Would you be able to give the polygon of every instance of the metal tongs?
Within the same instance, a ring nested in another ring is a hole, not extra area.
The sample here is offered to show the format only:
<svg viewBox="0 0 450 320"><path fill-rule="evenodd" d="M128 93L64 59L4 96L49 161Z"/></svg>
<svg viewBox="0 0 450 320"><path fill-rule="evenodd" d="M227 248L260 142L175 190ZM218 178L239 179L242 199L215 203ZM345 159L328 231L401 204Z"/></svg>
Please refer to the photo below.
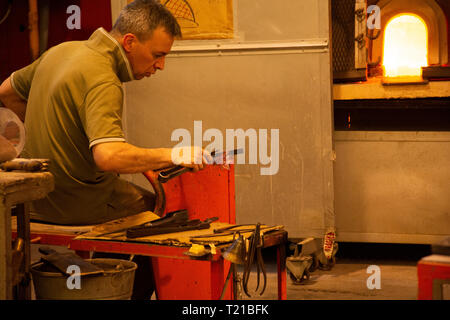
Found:
<svg viewBox="0 0 450 320"><path fill-rule="evenodd" d="M186 167L182 166L178 165L180 166L176 166L169 169L164 169L158 173L158 180L162 183L164 183L173 178L191 170L193 169ZM219 152L213 151L212 150L211 155L213 158L213 163L220 163L220 159L221 161L223 158L224 163L228 157L242 153L243 153L243 148L238 148L240 149L229 150L231 151Z"/></svg>

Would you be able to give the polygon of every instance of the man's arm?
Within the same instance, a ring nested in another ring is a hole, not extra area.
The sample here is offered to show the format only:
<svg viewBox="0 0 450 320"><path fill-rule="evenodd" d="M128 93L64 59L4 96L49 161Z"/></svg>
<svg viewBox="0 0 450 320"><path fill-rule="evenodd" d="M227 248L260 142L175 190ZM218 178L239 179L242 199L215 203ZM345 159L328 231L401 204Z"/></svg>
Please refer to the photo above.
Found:
<svg viewBox="0 0 450 320"><path fill-rule="evenodd" d="M196 147L176 148L175 149L167 148L152 149L140 148L124 142L109 142L97 144L93 146L92 151L95 163L100 170L114 172L123 174L132 173L141 173L150 170L154 170L179 165L192 168L194 172L203 169L205 164L212 164L212 158L208 152ZM183 152L190 152L190 158L184 157Z"/></svg>
<svg viewBox="0 0 450 320"><path fill-rule="evenodd" d="M26 101L21 98L14 89L11 84L10 76L0 85L0 100L6 108L10 109L17 114L21 121L25 122L26 105Z"/></svg>

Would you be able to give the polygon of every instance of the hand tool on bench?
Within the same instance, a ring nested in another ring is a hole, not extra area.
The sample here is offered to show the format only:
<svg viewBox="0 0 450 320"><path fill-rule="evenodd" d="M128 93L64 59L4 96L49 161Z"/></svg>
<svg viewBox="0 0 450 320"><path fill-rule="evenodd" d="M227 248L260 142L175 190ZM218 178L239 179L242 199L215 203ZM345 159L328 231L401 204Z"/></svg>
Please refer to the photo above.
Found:
<svg viewBox="0 0 450 320"><path fill-rule="evenodd" d="M233 237L233 243L222 253L222 257L226 260L230 261L231 263L226 279L220 298L221 301L224 296L231 274L233 275L233 283L234 281L233 290L233 296L236 300L239 292L238 287L240 280L237 274L236 269L236 263L241 265L245 263L246 250L245 246L245 242L243 236L238 232L236 232ZM239 238L235 239L236 235Z"/></svg>
<svg viewBox="0 0 450 320"><path fill-rule="evenodd" d="M263 241L261 234L264 229L269 231L280 229L277 227L262 227L258 222L254 228L242 229L235 229L239 227L252 226L250 225L244 225L230 226L218 229L216 229L214 234L209 234L193 236L189 237L192 243L204 243L206 239L227 236L238 233L237 232L244 234L249 232L253 232L247 239L250 243L245 256L244 270L242 280L242 284L243 290L247 296L251 297L248 291L248 283L252 267L255 261L257 268L257 283L256 292L260 286L260 273L262 273L263 279L263 283L260 295L264 293L267 281L267 276L262 255ZM207 242L215 243L212 240Z"/></svg>
<svg viewBox="0 0 450 320"><path fill-rule="evenodd" d="M218 217L214 217L202 221L198 219L185 221L186 222L174 222L170 223L162 224L155 226L132 227L127 230L127 238L132 238L130 239L154 235L170 233L181 232L192 230L196 230L207 229L210 227L210 223L218 220Z"/></svg>
<svg viewBox="0 0 450 320"><path fill-rule="evenodd" d="M214 229L212 235L211 233L199 235L195 235L190 237L190 242L201 244L206 242L218 244L219 243L223 244L232 241L232 239L229 239L229 236L238 233L242 234L245 238L251 238L251 236L254 232L256 225L254 224L243 224L241 225L234 225L216 229ZM264 235L265 234L279 230L285 228L281 225L277 226L260 226L260 233ZM251 228L239 229L246 226L254 226ZM221 240L220 237L224 237Z"/></svg>
<svg viewBox="0 0 450 320"><path fill-rule="evenodd" d="M255 290L256 291L258 290L260 283L260 271L263 275L263 286L260 295L264 293L266 287L267 277L263 259L262 256L262 239L260 235L260 223L257 223L256 227L253 234L252 234L245 262L243 277L243 289L245 294L249 297L252 297L248 292L248 282L252 266L256 256L257 276L257 286Z"/></svg>
<svg viewBox="0 0 450 320"><path fill-rule="evenodd" d="M227 234L227 235L236 233L237 232L243 233L248 232L253 232L255 229L256 225L254 224L242 224L238 225L234 225L220 228L216 229L213 230L214 234L223 234L223 235ZM262 232L262 230L271 228L273 227L266 226L262 227L260 224L260 229ZM251 228L244 229L240 229L238 228L247 227L253 227Z"/></svg>
<svg viewBox="0 0 450 320"><path fill-rule="evenodd" d="M12 160L0 164L0 169L7 171L17 170L31 172L45 171L48 170L49 162L51 160L45 159L29 159L17 158Z"/></svg>
<svg viewBox="0 0 450 320"><path fill-rule="evenodd" d="M65 275L71 275L72 273L67 272L69 266L74 265L78 266L80 269L80 276L89 275L101 274L105 271L98 266L94 265L83 259L74 253L69 252L65 253L60 253L48 247L40 247L38 251L44 255L40 259L53 266L59 271Z"/></svg>
<svg viewBox="0 0 450 320"><path fill-rule="evenodd" d="M156 226L165 224L170 223L184 222L188 221L188 211L186 210L179 210L167 213L164 217L142 224L134 226L133 228L146 227ZM102 236L118 233L127 231L130 227L125 227L127 228L122 228L105 232L98 235L95 236L97 237L104 237Z"/></svg>

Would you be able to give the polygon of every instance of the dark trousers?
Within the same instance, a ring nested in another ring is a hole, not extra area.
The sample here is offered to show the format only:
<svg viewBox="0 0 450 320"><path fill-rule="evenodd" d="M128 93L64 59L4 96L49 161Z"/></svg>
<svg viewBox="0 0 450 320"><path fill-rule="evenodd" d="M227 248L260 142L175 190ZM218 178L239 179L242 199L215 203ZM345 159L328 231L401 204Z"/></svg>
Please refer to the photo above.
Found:
<svg viewBox="0 0 450 320"><path fill-rule="evenodd" d="M109 211L109 219L132 215L148 210L153 210L155 203L155 195L147 190L121 179L119 179L116 187L114 201L108 204ZM155 290L155 286L151 258L147 256L141 256L135 255L132 261L138 265L135 274L135 278L133 287L132 300L149 300ZM119 254L94 252L93 258L108 258L129 260L131 255L125 254Z"/></svg>

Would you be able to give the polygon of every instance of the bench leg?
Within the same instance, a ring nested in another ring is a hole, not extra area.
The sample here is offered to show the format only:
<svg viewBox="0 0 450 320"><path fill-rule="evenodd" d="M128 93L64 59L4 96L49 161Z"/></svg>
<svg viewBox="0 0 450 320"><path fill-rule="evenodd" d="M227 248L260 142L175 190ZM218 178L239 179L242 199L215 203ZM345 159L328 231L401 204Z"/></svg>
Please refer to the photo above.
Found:
<svg viewBox="0 0 450 320"><path fill-rule="evenodd" d="M88 251L75 251L75 253L79 256L84 259L90 259L90 252Z"/></svg>
<svg viewBox="0 0 450 320"><path fill-rule="evenodd" d="M277 246L277 271L278 293L278 299L281 300L285 300L287 299L286 278L286 251L285 244L283 243Z"/></svg>
<svg viewBox="0 0 450 320"><path fill-rule="evenodd" d="M16 289L17 295L17 299L22 300L31 300L31 288L30 283L31 279L30 268L31 261L30 252L30 230L29 207L29 203L23 203L16 206L17 218L17 238L23 239L24 246L23 247L23 259L19 271L23 276L22 281L17 285Z"/></svg>
<svg viewBox="0 0 450 320"><path fill-rule="evenodd" d="M210 262L210 266L211 274L210 283L211 297L210 295L211 300L219 300L224 284L224 259L218 259L220 260ZM227 299L225 294L225 299Z"/></svg>

